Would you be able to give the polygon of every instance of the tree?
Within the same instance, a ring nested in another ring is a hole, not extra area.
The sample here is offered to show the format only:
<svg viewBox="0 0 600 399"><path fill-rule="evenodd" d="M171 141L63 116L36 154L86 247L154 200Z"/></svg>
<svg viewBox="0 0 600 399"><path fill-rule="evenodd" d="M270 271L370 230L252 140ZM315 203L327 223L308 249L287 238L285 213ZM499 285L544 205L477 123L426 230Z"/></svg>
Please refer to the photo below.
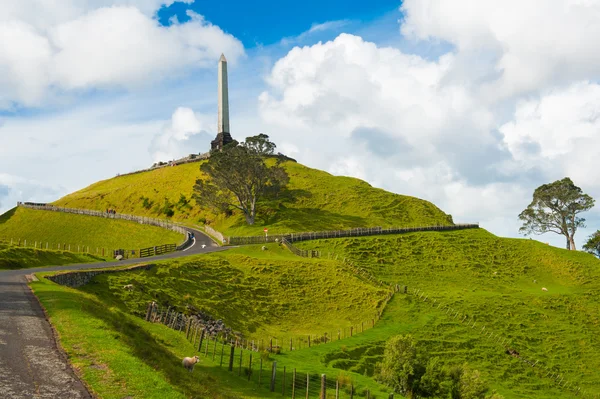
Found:
<svg viewBox="0 0 600 399"><path fill-rule="evenodd" d="M413 394L415 383L418 379L417 371L418 367L417 353L415 343L411 335L399 335L389 339L386 343L383 357L383 361L377 364L377 376L379 380L389 386L396 391L413 399Z"/></svg>
<svg viewBox="0 0 600 399"><path fill-rule="evenodd" d="M256 136L247 137L242 145L251 151L261 156L268 156L273 155L276 147L276 145L269 140L269 136L262 133Z"/></svg>
<svg viewBox="0 0 600 399"><path fill-rule="evenodd" d="M269 167L264 163L264 156L275 149L275 144L270 142L265 134L245 139L248 144L240 145L235 141L225 146L222 151L211 153L210 159L199 168L207 175L208 180L198 179L194 187L194 197L199 204L207 206L220 212L226 212L233 207L242 211L248 224L254 224L256 216L257 203L263 198L276 195L287 185L289 178L285 170L277 165Z"/></svg>
<svg viewBox="0 0 600 399"><path fill-rule="evenodd" d="M538 187L534 192L532 201L525 210L520 213L519 217L524 223L519 231L525 235L552 232L566 236L567 249L575 250L574 236L578 227L585 227L585 219L577 215L592 208L594 204L594 199L588 195L583 193L581 189L573 184L570 178L566 178Z"/></svg>
<svg viewBox="0 0 600 399"><path fill-rule="evenodd" d="M470 369L466 363L462 368L458 382L458 390L460 399L483 399L486 393L489 389L485 383L481 379L479 371Z"/></svg>
<svg viewBox="0 0 600 399"><path fill-rule="evenodd" d="M583 249L588 252L600 258L600 229L593 234L589 237L588 241L584 244Z"/></svg>

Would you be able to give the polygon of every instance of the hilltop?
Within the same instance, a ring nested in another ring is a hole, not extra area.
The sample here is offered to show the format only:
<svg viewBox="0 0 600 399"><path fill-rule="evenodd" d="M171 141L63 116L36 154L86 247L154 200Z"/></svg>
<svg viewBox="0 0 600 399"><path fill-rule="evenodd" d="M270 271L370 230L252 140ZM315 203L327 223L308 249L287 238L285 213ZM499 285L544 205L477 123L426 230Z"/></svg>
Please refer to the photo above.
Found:
<svg viewBox="0 0 600 399"><path fill-rule="evenodd" d="M451 218L430 202L410 196L395 194L373 187L367 183L355 178L337 176L293 162L287 161L282 164L291 178L288 188L278 200L267 204L269 209L262 208L255 225L248 226L241 215L235 212L230 217L216 216L196 205L193 195L195 180L204 178L198 163L192 163L121 176L98 182L62 198L53 203L58 206L99 210L112 208L122 213L165 218L172 212L171 219L192 226L208 222L213 227L227 235L250 235L263 234L263 228L268 227L270 233L328 230L378 226L387 227L402 226L445 225L452 224Z"/></svg>

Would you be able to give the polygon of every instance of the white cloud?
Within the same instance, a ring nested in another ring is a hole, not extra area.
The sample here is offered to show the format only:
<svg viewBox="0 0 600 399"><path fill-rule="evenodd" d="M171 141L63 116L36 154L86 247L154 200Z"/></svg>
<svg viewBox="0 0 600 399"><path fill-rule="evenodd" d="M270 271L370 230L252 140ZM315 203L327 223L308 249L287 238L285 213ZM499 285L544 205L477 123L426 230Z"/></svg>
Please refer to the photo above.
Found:
<svg viewBox="0 0 600 399"><path fill-rule="evenodd" d="M245 53L241 42L205 20L201 15L189 12L191 20L185 23L176 23L167 27L159 25L157 21L137 8L130 6L114 6L89 10L84 13L65 13L73 18L58 18L59 22L54 25L41 28L17 18L0 20L0 36L11 39L0 41L0 109L9 108L14 104L29 106L40 106L52 96L65 91L99 88L132 88L150 85L161 80L174 78L198 68L214 66L221 52L226 53L229 61L234 64Z"/></svg>
<svg viewBox="0 0 600 399"><path fill-rule="evenodd" d="M500 98L545 88L550 85L563 84L571 81L597 78L600 71L600 54L597 50L600 36L600 0L532 0L528 1L508 0L500 2L493 0L459 0L450 2L442 0L405 0L401 9L405 16L401 29L404 35L424 40L441 40L455 44L457 56L462 59L460 75L463 81L474 82L473 65L486 65L483 75L486 82L481 88L487 97Z"/></svg>
<svg viewBox="0 0 600 399"><path fill-rule="evenodd" d="M163 127L162 132L153 138L149 150L154 162L174 160L193 153L204 152L200 149L209 149L209 142L212 137L208 130L214 131L214 129L208 129L209 124L206 122L213 116L200 115L196 115L191 108L179 107L175 111L172 116L171 121Z"/></svg>
<svg viewBox="0 0 600 399"><path fill-rule="evenodd" d="M538 97L531 95L532 85L519 86L511 93L528 92L528 97L506 97L506 92L493 98L505 97L505 102L489 101L490 81L477 79L483 75L493 76L495 65L479 60L476 52L461 53L462 48L432 61L391 48L383 48L352 35L342 34L332 41L294 49L276 62L266 80L268 87L259 97L261 118L276 132L273 139L294 143L299 149L298 160L334 173L355 176L392 191L428 199L453 215L455 221L477 221L497 234L517 236L519 224L517 216L531 200L531 194L538 185L570 175L587 192L600 198L600 184L589 171L598 169L598 115L600 110L599 91L594 83L574 81L566 90L562 84L556 88L541 79L538 84L545 88ZM481 45L484 51L496 50L494 42L480 37L481 43L466 43L467 50ZM563 246L561 237L544 236L543 240ZM482 73L469 80L469 73L474 70ZM593 211L589 219L598 220ZM586 237L582 230L580 241ZM457 78L457 70L464 78Z"/></svg>

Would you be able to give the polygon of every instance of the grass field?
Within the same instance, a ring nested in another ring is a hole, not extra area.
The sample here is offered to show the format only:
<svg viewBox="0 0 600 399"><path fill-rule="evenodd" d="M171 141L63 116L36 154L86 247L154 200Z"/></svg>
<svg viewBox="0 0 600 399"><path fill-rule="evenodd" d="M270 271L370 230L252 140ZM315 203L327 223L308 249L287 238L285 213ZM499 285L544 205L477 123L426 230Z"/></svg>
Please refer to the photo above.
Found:
<svg viewBox="0 0 600 399"><path fill-rule="evenodd" d="M60 265L78 263L86 263L99 262L105 260L100 257L86 254L79 254L62 251L44 250L12 246L8 243L4 242L0 242L0 270L7 269L21 269L51 265Z"/></svg>
<svg viewBox="0 0 600 399"><path fill-rule="evenodd" d="M320 359L324 365L351 370L369 370L379 358L365 353L380 353L383 342L392 334L409 333L419 339L419 345L432 355L440 356L444 362L455 364L466 362L481 371L484 379L507 398L570 398L575 396L547 377L541 367L549 368L565 380L593 394L600 394L600 316L599 312L600 261L589 254L563 250L531 240L497 238L483 229L443 233L423 233L354 239L326 240L301 243L301 247L321 250L324 254L335 253L351 259L383 280L422 290L428 301L424 302L409 295L397 295L388 305L380 323L373 329L353 338L354 344L344 343L348 353L356 352L350 357L331 347L320 347L310 352L290 354L286 360L293 364L300 363L311 364ZM503 348L481 334L481 326L511 341L510 345L526 358L540 361L535 370L503 352ZM476 329L460 322L464 315L477 324ZM447 306L460 313L458 320L453 318L454 312L446 314ZM442 310L432 307L433 300L444 305Z"/></svg>
<svg viewBox="0 0 600 399"><path fill-rule="evenodd" d="M185 336L160 325L143 322L141 316L152 299L184 311L188 305L205 311L251 339L288 341L290 337L334 331L374 317L377 308L381 306L387 290L375 287L353 275L340 262L298 258L276 245L270 245L266 251L253 247L240 248L217 254L197 256L176 261L162 261L149 271L135 271L97 276L91 283L76 290L43 281L31 284L49 313L61 336L61 342L86 381L102 398L163 398L198 397L217 398L230 396L254 398L281 397L280 393L271 397L263 380L262 388L218 367L217 363L204 358L191 381L177 360L196 353L193 346L185 340ZM366 377L355 375L366 386L379 386ZM268 369L272 360L283 358L285 354L265 359L264 368ZM134 284L134 291L122 290L124 284Z"/></svg>
<svg viewBox="0 0 600 399"><path fill-rule="evenodd" d="M317 259L307 259L294 256L286 249L273 244L264 252L257 246L239 248L220 253L160 262L151 271L134 271L125 273L100 275L93 280L97 283L81 287L84 291L95 294L107 303L126 307L128 312L141 316L145 313L148 303L154 300L161 306L170 306L184 313L190 307L204 311L250 339L276 339L288 343L289 338L335 331L339 328L346 328L356 323L371 320L382 306L387 290L372 285L359 279L339 262ZM137 288L132 291L123 291L122 286L132 284Z"/></svg>
<svg viewBox="0 0 600 399"><path fill-rule="evenodd" d="M37 245L49 243L49 248L57 249L58 243L63 249L63 244L71 245L71 251L76 253L78 245L83 252L83 246L89 247L91 253L95 253L97 248L116 249L136 249L165 244L180 243L184 240L183 235L166 229L123 220L108 219L90 216L30 209L17 207L0 216L0 239L16 242L21 239L21 246L27 239L27 247Z"/></svg>
<svg viewBox="0 0 600 399"><path fill-rule="evenodd" d="M199 169L200 163L193 163L104 180L62 198L53 204L68 207L101 210L112 207L119 212L145 216L166 217L163 210L170 209L174 212L172 219L191 225L199 224L206 219L212 222L211 226L228 235L249 235L262 234L265 226L272 233L344 229L353 227L394 226L418 226L451 223L451 218L431 203L417 198L390 193L374 187L363 181L348 177L339 177L292 162L284 162L284 166L290 176L290 183L287 191L277 200L262 207L255 225L248 227L240 214L235 213L230 217L216 217L198 206L192 197L195 180L203 176Z"/></svg>

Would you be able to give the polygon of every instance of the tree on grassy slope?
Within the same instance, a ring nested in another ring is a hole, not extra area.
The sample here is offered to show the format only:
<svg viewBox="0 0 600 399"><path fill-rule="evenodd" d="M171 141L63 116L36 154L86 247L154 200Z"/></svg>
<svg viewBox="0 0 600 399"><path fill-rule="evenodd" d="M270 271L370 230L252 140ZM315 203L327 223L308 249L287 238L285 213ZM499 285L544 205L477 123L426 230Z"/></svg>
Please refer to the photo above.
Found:
<svg viewBox="0 0 600 399"><path fill-rule="evenodd" d="M285 170L277 165L269 167L265 164L265 157L272 154L275 148L275 144L270 142L267 135L262 134L247 138L245 143L241 144L235 141L225 146L222 151L212 153L208 161L201 165L201 171L208 175L208 180L198 179L194 187L196 201L200 204L211 208L219 212L226 212L233 207L242 211L248 224L254 224L256 216L257 204L261 199L275 196L287 185L289 178Z"/></svg>
<svg viewBox="0 0 600 399"><path fill-rule="evenodd" d="M567 177L561 180L538 187L534 192L532 201L525 210L520 213L519 217L524 223L519 231L525 235L552 232L566 236L566 248L575 250L574 236L578 227L585 227L585 219L577 215L592 208L595 202L593 198L586 194Z"/></svg>
<svg viewBox="0 0 600 399"><path fill-rule="evenodd" d="M588 252L600 258L600 229L593 234L589 237L588 241L584 244L583 249Z"/></svg>
<svg viewBox="0 0 600 399"><path fill-rule="evenodd" d="M386 343L382 362L377 364L377 376L379 380L389 386L396 391L410 398L414 398L414 391L416 383L420 377L418 374L419 366L415 341L411 335L398 335L389 339Z"/></svg>

